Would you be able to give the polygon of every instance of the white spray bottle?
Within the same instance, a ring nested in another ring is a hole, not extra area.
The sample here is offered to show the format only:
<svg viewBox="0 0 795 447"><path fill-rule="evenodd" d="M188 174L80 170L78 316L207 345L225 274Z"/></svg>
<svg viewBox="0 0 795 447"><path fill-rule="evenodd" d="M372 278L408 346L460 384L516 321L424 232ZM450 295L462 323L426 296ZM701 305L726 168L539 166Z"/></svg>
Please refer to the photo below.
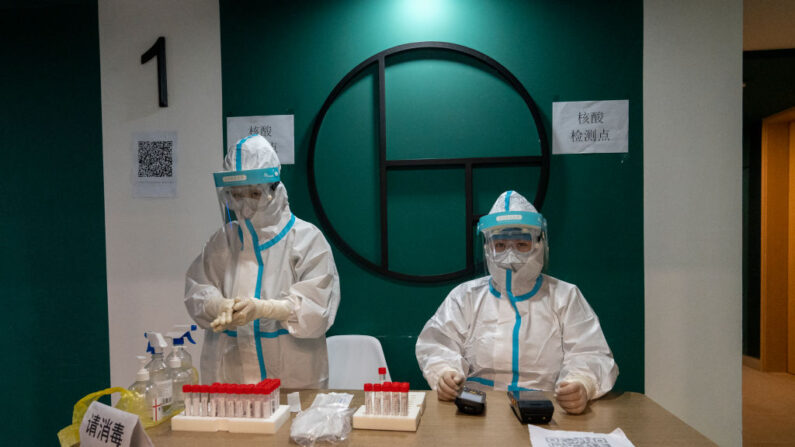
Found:
<svg viewBox="0 0 795 447"><path fill-rule="evenodd" d="M192 357L185 347L185 339L191 343L196 344L190 333L197 330L197 325L176 325L172 328L172 332L166 333L167 337L172 339L173 346L172 351L166 358L166 364L169 365L171 357L176 357L180 359L181 368L185 369L191 376L191 380L190 384L199 384L199 375L198 370L192 365Z"/></svg>

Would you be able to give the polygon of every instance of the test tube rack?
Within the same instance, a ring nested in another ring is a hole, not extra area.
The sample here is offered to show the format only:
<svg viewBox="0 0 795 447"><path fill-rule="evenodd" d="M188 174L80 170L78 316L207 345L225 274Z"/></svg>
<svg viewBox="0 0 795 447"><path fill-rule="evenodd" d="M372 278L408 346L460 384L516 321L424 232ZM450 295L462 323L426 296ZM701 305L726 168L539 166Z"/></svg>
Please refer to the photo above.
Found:
<svg viewBox="0 0 795 447"><path fill-rule="evenodd" d="M353 414L353 429L360 429L398 431L409 431L416 432L425 407L425 399L426 393L422 391L408 392L408 416L394 416L374 415L366 414L364 404Z"/></svg>
<svg viewBox="0 0 795 447"><path fill-rule="evenodd" d="M274 434L289 418L289 406L285 405L280 405L277 411L267 418L210 417L188 416L180 414L171 418L171 427L173 431L185 431L212 432L223 431L236 433Z"/></svg>

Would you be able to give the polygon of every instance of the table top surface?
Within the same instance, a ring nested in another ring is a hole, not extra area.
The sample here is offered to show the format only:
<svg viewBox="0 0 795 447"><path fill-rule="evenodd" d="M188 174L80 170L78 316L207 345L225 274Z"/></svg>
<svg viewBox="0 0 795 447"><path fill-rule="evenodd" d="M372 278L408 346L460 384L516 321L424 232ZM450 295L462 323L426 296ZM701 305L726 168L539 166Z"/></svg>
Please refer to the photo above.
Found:
<svg viewBox="0 0 795 447"><path fill-rule="evenodd" d="M458 413L454 403L438 401L434 391L427 391L425 412L421 418L417 432L382 431L353 429L345 445L353 446L386 446L391 447L441 445L530 445L528 427L520 423L511 410L508 398L504 391L487 391L487 408L483 415L475 416ZM643 394L629 392L611 393L590 403L586 412L580 415L567 415L557 404L550 393L546 393L555 406L552 422L541 426L548 429L608 433L620 427L635 446L714 446L715 444ZM239 434L223 432L212 433L194 432L172 432L168 421L147 431L155 446L230 446L297 445L289 439L291 422L287 421L274 435ZM303 409L308 408L319 390L302 390L300 394ZM354 394L350 407L357 408L364 403L364 393L360 391L345 391ZM289 389L281 393L282 404L286 404L286 395Z"/></svg>

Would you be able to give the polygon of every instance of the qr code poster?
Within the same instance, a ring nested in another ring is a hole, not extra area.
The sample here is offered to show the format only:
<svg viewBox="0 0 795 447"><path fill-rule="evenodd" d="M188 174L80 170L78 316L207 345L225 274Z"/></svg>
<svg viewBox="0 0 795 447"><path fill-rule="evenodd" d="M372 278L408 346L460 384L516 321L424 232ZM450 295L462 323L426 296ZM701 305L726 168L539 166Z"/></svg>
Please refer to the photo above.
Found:
<svg viewBox="0 0 795 447"><path fill-rule="evenodd" d="M176 197L176 191L177 132L149 132L147 133L134 133L132 146L133 160L133 197Z"/></svg>
<svg viewBox="0 0 795 447"><path fill-rule="evenodd" d="M227 149L248 135L258 134L264 137L273 147L282 165L294 164L294 115L269 115L265 116L227 117Z"/></svg>

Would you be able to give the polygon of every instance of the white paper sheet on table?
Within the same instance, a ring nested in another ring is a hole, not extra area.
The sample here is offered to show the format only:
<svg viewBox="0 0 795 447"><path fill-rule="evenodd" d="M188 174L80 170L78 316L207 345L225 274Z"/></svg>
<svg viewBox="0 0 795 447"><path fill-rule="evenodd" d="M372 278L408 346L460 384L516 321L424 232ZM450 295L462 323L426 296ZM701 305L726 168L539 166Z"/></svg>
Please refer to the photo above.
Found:
<svg viewBox="0 0 795 447"><path fill-rule="evenodd" d="M617 427L613 432L606 434L599 433L553 430L549 430L532 425L528 425L531 444L534 447L568 447L572 446L581 447L634 447L621 429Z"/></svg>

